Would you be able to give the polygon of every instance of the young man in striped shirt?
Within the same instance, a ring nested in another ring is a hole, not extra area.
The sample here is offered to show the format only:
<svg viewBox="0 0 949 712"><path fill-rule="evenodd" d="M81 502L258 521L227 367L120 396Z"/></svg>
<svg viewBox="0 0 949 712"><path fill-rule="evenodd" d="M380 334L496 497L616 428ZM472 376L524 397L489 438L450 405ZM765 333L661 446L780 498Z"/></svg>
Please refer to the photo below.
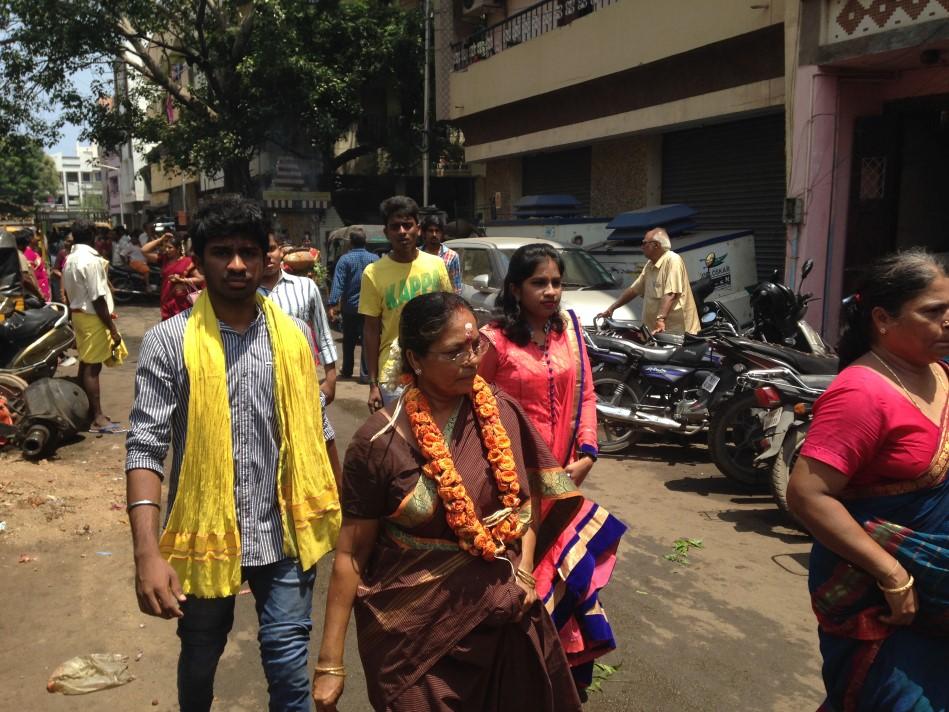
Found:
<svg viewBox="0 0 949 712"><path fill-rule="evenodd" d="M336 366L337 354L332 334L320 294L316 284L309 278L289 274L282 269L282 251L274 233L271 230L268 234L268 248L260 291L278 304L284 312L305 322L312 330L320 361L325 373L325 379L321 385L321 390L328 404L334 399L337 379Z"/></svg>
<svg viewBox="0 0 949 712"><path fill-rule="evenodd" d="M195 306L151 328L142 339L126 457L128 512L132 530L136 591L141 611L147 614L177 621L181 647L178 668L178 702L184 712L210 710L215 673L234 619L235 598L245 580L254 594L260 627L258 638L272 709L303 712L311 709L307 663L316 558L332 549L340 523L337 487L323 444L335 436L324 418L322 430L309 405L318 387L310 328L298 319L290 320L258 294L266 257L266 227L259 205L228 195L201 205L191 219L193 254L208 284ZM168 480L168 516L160 518L162 481ZM170 445L174 451L167 477L164 462Z"/></svg>

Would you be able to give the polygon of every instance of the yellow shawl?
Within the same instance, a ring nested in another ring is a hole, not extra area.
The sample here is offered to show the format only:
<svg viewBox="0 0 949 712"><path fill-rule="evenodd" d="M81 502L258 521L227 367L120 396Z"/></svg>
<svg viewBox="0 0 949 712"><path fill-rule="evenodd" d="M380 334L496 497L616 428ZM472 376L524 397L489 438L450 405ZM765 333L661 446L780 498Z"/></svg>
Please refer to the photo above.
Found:
<svg viewBox="0 0 949 712"><path fill-rule="evenodd" d="M234 491L233 445L224 349L217 318L205 291L195 304L185 329L183 351L190 387L186 443L175 501L160 541L160 550L179 575L184 592L203 599L235 595L241 586L241 547ZM269 299L258 296L258 305L264 313L274 359L275 403L280 435L280 444L276 494L282 517L284 553L299 559L304 571L334 547L340 526L339 500L325 446L314 356L307 340L296 324Z"/></svg>

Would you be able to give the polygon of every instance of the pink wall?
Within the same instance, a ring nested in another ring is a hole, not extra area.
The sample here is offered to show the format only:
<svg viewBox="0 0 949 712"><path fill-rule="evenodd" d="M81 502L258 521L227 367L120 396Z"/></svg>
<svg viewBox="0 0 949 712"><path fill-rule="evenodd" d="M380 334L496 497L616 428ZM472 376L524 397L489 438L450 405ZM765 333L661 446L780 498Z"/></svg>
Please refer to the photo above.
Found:
<svg viewBox="0 0 949 712"><path fill-rule="evenodd" d="M949 91L949 67L920 68L887 74L882 67L863 75L831 68L798 67L793 102L791 157L788 196L804 198L804 222L800 227L790 226L788 232L787 269L788 283L796 285L801 264L808 258L814 259L816 266L806 282L807 290L824 298L810 307L807 318L833 343L836 339L845 255L854 124L858 117L881 113L883 104L888 101Z"/></svg>

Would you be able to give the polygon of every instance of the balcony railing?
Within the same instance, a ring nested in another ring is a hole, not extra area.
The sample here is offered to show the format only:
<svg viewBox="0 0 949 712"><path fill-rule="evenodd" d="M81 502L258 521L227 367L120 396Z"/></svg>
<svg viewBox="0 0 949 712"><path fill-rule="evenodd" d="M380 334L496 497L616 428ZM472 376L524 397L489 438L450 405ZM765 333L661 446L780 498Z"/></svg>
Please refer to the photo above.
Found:
<svg viewBox="0 0 949 712"><path fill-rule="evenodd" d="M451 45L454 72L461 71L476 62L481 61L512 47L523 43L566 25L583 16L618 2L620 0L542 0L537 3L496 24L475 32L465 39Z"/></svg>

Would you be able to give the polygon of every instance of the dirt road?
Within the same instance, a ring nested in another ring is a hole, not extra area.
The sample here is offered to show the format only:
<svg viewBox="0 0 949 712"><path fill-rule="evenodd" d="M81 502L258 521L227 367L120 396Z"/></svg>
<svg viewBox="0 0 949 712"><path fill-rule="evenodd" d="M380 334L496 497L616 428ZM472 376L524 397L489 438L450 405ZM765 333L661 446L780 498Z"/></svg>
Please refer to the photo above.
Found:
<svg viewBox="0 0 949 712"><path fill-rule="evenodd" d="M606 659L620 669L591 696L585 709L599 711L777 710L791 712L816 708L822 699L815 625L806 593L807 538L785 525L768 497L738 492L708 463L704 446L642 445L623 459L601 459L588 480L589 495L630 524L613 581L602 596L620 647ZM178 646L173 623L140 615L133 596L130 544L124 509L124 435L87 436L61 449L55 459L34 464L9 453L0 456L0 520L7 524L0 536L0 678L5 682L1 710L176 710L174 681ZM217 676L215 709L240 712L266 709L266 685L258 660L253 602L250 595L238 598L237 620ZM97 651L128 654L135 681L122 687L73 698L47 694L44 684L54 668L68 658ZM121 310L121 328L132 354L124 366L103 372L105 411L119 421L127 417L141 335L158 317L154 307L128 307ZM365 387L342 382L331 414L342 447L365 416ZM347 664L350 671L341 710L370 710L351 630ZM314 647L318 644L329 559L322 561L314 605ZM690 552L688 566L664 559L678 538L701 539L703 546Z"/></svg>

